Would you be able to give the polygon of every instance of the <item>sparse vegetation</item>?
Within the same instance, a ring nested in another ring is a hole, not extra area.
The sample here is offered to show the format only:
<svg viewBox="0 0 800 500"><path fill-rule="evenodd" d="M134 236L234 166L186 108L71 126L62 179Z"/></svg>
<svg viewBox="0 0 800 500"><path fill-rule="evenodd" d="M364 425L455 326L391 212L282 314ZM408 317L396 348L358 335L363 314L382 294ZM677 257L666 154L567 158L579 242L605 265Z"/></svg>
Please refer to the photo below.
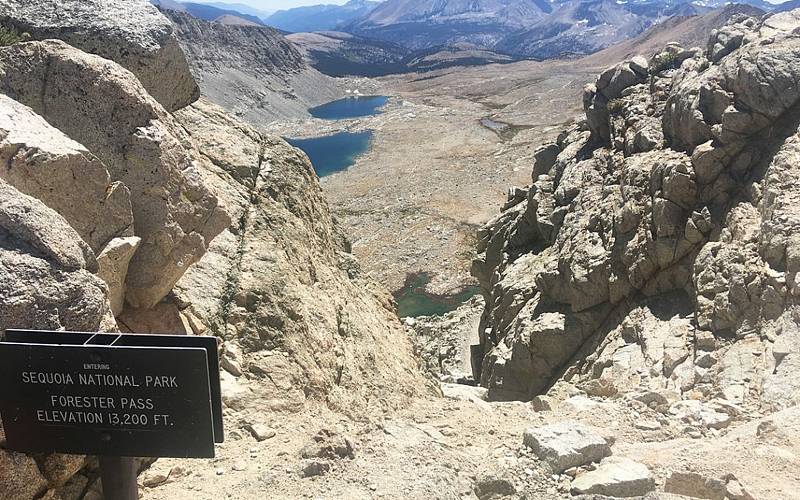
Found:
<svg viewBox="0 0 800 500"><path fill-rule="evenodd" d="M30 34L25 32L21 32L14 28L0 25L0 46L7 46L22 42L30 40Z"/></svg>
<svg viewBox="0 0 800 500"><path fill-rule="evenodd" d="M656 74L669 69L675 69L677 66L677 58L674 52L665 51L660 53L653 57L652 61L653 73Z"/></svg>

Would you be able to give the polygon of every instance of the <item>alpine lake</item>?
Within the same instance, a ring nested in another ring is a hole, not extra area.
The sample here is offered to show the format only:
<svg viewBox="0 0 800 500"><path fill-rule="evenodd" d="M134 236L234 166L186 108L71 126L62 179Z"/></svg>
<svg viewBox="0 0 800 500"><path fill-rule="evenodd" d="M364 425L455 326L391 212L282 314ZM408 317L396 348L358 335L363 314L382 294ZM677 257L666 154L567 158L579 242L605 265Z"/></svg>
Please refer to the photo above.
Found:
<svg viewBox="0 0 800 500"><path fill-rule="evenodd" d="M340 132L335 134L308 138L284 138L288 143L304 151L308 156L318 176L323 177L346 169L353 165L356 158L368 150L373 134L371 130L356 132ZM381 114L381 109L388 101L388 96L355 96L337 100L308 110L311 116L315 118L332 121L359 118Z"/></svg>
<svg viewBox="0 0 800 500"><path fill-rule="evenodd" d="M323 177L345 170L354 164L356 158L369 149L373 134L370 129L358 132L339 132L334 134L307 138L284 138L288 143L304 151L309 158L318 176ZM425 290L432 278L426 273L416 273L408 276L407 282L403 288L394 293L400 317L433 316L442 315L454 310L474 296L480 293L478 286L468 286L457 292L450 295L436 295ZM308 110L314 118L326 120L342 120L359 118L381 114L381 108L389 101L387 96L355 96L337 100Z"/></svg>

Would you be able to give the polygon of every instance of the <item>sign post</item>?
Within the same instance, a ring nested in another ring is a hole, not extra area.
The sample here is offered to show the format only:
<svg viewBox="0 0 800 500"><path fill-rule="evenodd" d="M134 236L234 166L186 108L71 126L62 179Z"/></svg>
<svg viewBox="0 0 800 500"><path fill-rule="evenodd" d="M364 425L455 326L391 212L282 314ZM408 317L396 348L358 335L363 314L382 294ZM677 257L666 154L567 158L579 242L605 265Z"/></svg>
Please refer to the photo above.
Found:
<svg viewBox="0 0 800 500"><path fill-rule="evenodd" d="M101 456L99 458L104 497L108 500L116 499L125 500L138 500L137 474L135 460L130 457Z"/></svg>
<svg viewBox="0 0 800 500"><path fill-rule="evenodd" d="M105 499L134 500L138 497L134 457L214 458L214 443L224 441L217 346L216 337L30 331L26 330L8 330L0 346L0 408L8 449L29 453L63 453L96 455L100 457L101 473Z"/></svg>

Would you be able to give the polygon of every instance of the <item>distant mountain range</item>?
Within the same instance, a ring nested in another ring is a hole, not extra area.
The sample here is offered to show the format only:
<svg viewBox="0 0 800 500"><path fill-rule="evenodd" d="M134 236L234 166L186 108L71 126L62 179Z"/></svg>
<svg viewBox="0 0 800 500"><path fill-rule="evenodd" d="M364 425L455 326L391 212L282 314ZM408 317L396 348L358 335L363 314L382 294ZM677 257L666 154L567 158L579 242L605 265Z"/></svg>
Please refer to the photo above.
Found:
<svg viewBox="0 0 800 500"><path fill-rule="evenodd" d="M289 32L333 31L355 35L361 39L379 40L404 47L412 51L449 50L462 44L512 57L541 59L588 54L637 35L648 28L673 16L699 15L731 3L726 0L422 0L386 0L380 3L368 0L353 0L343 6L325 5L298 8L277 12L264 21L268 24ZM739 2L767 11L782 8L763 0L743 0Z"/></svg>
<svg viewBox="0 0 800 500"><path fill-rule="evenodd" d="M800 0L790 0L786 2L775 6L777 11L786 11L795 9L800 8Z"/></svg>
<svg viewBox="0 0 800 500"><path fill-rule="evenodd" d="M282 10L267 17L263 13L245 5L206 0L187 2L175 0L150 0L163 8L181 11L204 20L234 25L254 24L271 26L284 32L316 69L331 76L354 75L375 76L408 71L425 71L455 65L469 65L510 62L522 59L545 59L580 56L593 53L631 38L670 18L702 15L729 4L726 0L387 0L351 0L343 5L319 5ZM784 5L775 5L762 0L742 0L752 14L772 10L781 10L800 1L792 0Z"/></svg>
<svg viewBox="0 0 800 500"><path fill-rule="evenodd" d="M228 4L219 2L215 3L187 2L175 0L150 0L151 3L163 9L186 13L196 18L208 21L214 21L232 25L264 25L263 21L257 14L262 12L242 4Z"/></svg>
<svg viewBox="0 0 800 500"><path fill-rule="evenodd" d="M196 0L196 3L205 4L225 10L233 10L238 12L244 14L260 18L261 19L265 19L275 12L258 9L242 3L230 3L218 1L204 0Z"/></svg>
<svg viewBox="0 0 800 500"><path fill-rule="evenodd" d="M726 4L723 0L702 0L698 3L684 0L388 0L373 9L366 15L340 27L340 30L361 36L393 42L415 50L466 43L516 57L543 59L591 53L636 35L648 28L675 15L699 15ZM776 8L763 0L746 0L746 2L764 10Z"/></svg>
<svg viewBox="0 0 800 500"><path fill-rule="evenodd" d="M267 25L289 32L310 32L334 30L340 26L365 16L381 2L370 0L351 0L343 5L318 5L282 10L276 12L264 20Z"/></svg>

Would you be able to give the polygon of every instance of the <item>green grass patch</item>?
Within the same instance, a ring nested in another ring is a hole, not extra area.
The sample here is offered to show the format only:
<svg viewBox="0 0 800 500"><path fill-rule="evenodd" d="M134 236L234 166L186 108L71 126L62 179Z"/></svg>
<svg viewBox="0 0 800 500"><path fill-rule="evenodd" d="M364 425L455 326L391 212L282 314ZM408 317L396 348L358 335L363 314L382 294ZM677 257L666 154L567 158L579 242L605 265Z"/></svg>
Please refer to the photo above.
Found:
<svg viewBox="0 0 800 500"><path fill-rule="evenodd" d="M7 46L22 42L29 41L31 38L29 33L21 32L14 28L0 25L0 46Z"/></svg>

